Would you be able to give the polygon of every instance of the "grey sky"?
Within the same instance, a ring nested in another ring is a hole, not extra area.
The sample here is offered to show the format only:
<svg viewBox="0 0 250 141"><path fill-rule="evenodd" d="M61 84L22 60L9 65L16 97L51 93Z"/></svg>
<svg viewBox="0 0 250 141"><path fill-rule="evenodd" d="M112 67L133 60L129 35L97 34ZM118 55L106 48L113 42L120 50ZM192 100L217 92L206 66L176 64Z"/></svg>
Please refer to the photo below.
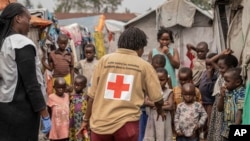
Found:
<svg viewBox="0 0 250 141"><path fill-rule="evenodd" d="M135 13L142 13L146 12L149 8L155 8L159 5L163 3L163 2L167 0L123 0L122 5L118 7L118 11L116 12L124 12L126 7L127 8L132 12ZM48 9L51 12L53 12L53 9L55 9L55 7L57 0L30 0L34 6L35 7L37 7L38 4L41 3L43 7ZM26 0L16 0L19 2L23 2Z"/></svg>

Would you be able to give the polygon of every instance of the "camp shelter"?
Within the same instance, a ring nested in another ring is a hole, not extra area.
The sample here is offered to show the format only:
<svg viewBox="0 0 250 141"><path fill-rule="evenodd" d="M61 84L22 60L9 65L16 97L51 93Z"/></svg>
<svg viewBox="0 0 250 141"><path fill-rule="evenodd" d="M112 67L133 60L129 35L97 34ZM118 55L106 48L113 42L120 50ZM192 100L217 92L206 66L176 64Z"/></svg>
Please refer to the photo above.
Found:
<svg viewBox="0 0 250 141"><path fill-rule="evenodd" d="M59 24L59 25L64 26L71 25L69 24L76 23L80 25L78 26L85 27L89 30L89 31L93 39L95 46L96 46L97 56L98 59L102 57L105 53L106 55L106 49L104 45L103 29L104 27L105 16L101 14L102 15L98 15L87 17L82 17L78 18L66 19L58 20Z"/></svg>
<svg viewBox="0 0 250 141"><path fill-rule="evenodd" d="M115 51L117 48L118 41L119 37L124 30L124 27L125 23L120 21L114 20L105 20L105 29L103 30L107 31L103 33L105 33L104 36L105 40L104 38L106 44L104 45L107 46L107 53L111 53Z"/></svg>
<svg viewBox="0 0 250 141"><path fill-rule="evenodd" d="M203 41L207 42L209 46L211 52L216 52L220 51L220 46L218 45L219 39L216 39L218 33L215 30L213 24L213 15L211 12L203 10L198 7L191 2L187 0L170 0L165 2L157 8L152 10L133 19L126 23L125 28L132 27L132 26L137 27L141 29L145 32L148 37L148 44L145 48L143 58L147 60L149 51L159 46L157 39L157 32L160 26L165 26L173 31L174 41L174 47L177 47L179 51L181 63L182 66L189 66L190 62L186 56L186 44L190 43L196 46L198 42Z"/></svg>

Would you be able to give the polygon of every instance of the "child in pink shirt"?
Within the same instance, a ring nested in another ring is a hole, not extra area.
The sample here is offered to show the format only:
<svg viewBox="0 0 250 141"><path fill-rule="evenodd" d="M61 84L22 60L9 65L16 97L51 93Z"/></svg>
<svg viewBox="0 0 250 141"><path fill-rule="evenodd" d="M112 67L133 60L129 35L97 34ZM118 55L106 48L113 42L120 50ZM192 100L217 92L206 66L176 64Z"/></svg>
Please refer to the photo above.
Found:
<svg viewBox="0 0 250 141"><path fill-rule="evenodd" d="M49 111L51 111L51 116L52 124L51 129L49 134L49 138L51 141L58 140L63 141L67 141L69 137L69 95L65 93L66 87L66 82L63 77L58 77L54 82L54 84L55 94L53 94L49 95L48 102L47 104L49 108Z"/></svg>

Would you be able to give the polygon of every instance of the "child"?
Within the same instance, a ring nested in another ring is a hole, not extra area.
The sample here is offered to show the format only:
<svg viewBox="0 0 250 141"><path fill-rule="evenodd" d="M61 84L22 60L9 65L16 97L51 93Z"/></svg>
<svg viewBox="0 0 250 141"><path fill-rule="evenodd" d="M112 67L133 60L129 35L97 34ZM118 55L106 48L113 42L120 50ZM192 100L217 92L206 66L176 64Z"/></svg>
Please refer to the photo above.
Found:
<svg viewBox="0 0 250 141"><path fill-rule="evenodd" d="M174 41L172 33L173 32L164 27L161 27L157 34L157 39L160 44L161 45L157 48L154 48L153 50L149 52L148 59L149 62L152 62L152 57L156 55L157 54L163 54L165 57L166 61L165 68L169 74L171 79L171 83L173 87L177 86L177 82L175 73L175 69L178 69L180 65L179 54L177 48L174 48L173 45Z"/></svg>
<svg viewBox="0 0 250 141"><path fill-rule="evenodd" d="M184 102L181 102L177 107L174 119L175 129L177 135L176 137L176 141L199 141L198 130L204 125L207 118L207 114L204 109L202 105L194 100L196 95L195 92L195 86L191 83L187 83L182 86L182 94Z"/></svg>
<svg viewBox="0 0 250 141"><path fill-rule="evenodd" d="M193 73L193 82L196 87L198 87L201 79L201 75L204 70L206 69L205 62L208 51L209 53L208 44L205 42L199 42L196 48L190 44L187 44L187 48L188 50L187 55L191 62L190 68L192 69ZM195 52L195 54L192 54L191 50L194 50Z"/></svg>
<svg viewBox="0 0 250 141"><path fill-rule="evenodd" d="M82 75L78 75L75 79L74 86L75 94L72 94L70 97L70 116L69 114L70 119L70 123L69 127L70 131L69 136L69 141L87 141L87 139L79 138L77 139L75 135L76 135L76 133L80 128L84 114L85 114L87 106L87 93L84 89L86 88L87 80L87 78L86 77Z"/></svg>
<svg viewBox="0 0 250 141"><path fill-rule="evenodd" d="M57 41L59 48L51 52L49 56L49 64L46 63L44 59L42 60L43 64L48 70L53 71L53 75L52 73L53 79L54 79L58 77L64 77L65 80L67 84L68 85L72 86L74 77L74 72L73 68L74 64L74 58L72 53L66 50L66 49L68 42L68 36L64 34L60 34Z"/></svg>
<svg viewBox="0 0 250 141"><path fill-rule="evenodd" d="M153 102L147 101L147 104L152 106L150 107L146 107L149 108L149 112L145 134L144 141L156 141L154 140L161 141L172 141L173 139L171 121L171 115L170 110L173 110L173 95L172 90L167 88L166 85L166 84L168 81L168 74L165 68L157 68L156 71L158 75L159 80L162 88L163 94L164 104L162 108L165 110L166 114L166 120L164 121L158 120L157 122L157 113L155 108Z"/></svg>
<svg viewBox="0 0 250 141"><path fill-rule="evenodd" d="M63 141L67 141L69 137L69 96L66 92L65 94L66 85L66 81L61 77L59 77L55 79L54 84L55 94L50 94L48 100L48 107L51 114L52 126L49 134L49 138L51 141L58 140Z"/></svg>
<svg viewBox="0 0 250 141"><path fill-rule="evenodd" d="M175 108L179 103L183 102L181 87L185 84L188 83L192 83L192 70L190 68L186 67L183 67L179 69L178 74L179 81L180 85L173 88L174 102ZM196 93L195 100L198 102L202 101L201 100L201 96L200 92L198 88L195 88L195 95Z"/></svg>
<svg viewBox="0 0 250 141"><path fill-rule="evenodd" d="M78 61L74 68L76 74L82 74L83 75L87 77L87 82L88 86L90 85L92 74L93 73L96 66L98 62L98 61L95 57L95 46L92 44L87 44L84 49L84 55L86 58L82 60ZM81 69L81 72L79 73L79 69Z"/></svg>
<svg viewBox="0 0 250 141"><path fill-rule="evenodd" d="M208 115L208 118L205 125L204 126L203 130L204 132L204 138L206 138L208 130L208 126L210 121L210 117L212 109L212 108L215 98L216 97L212 96L213 91L215 83L217 79L218 75L217 71L215 69L212 64L207 61L206 62L206 70L202 73L199 87L200 93L201 91L202 104L206 111ZM209 59L215 56L217 54L215 53L211 53L206 57Z"/></svg>
<svg viewBox="0 0 250 141"><path fill-rule="evenodd" d="M222 133L221 135L224 137L224 141L228 141L229 131L229 126L232 125L237 125L241 124L242 118L242 111L244 103L245 91L245 87L244 89L242 81L243 82L242 78L240 74L242 69L238 68L231 68L226 71L223 77L225 81L224 86L221 87L221 95L219 99L218 106L217 104L218 111L223 112L224 116L223 120Z"/></svg>
<svg viewBox="0 0 250 141"><path fill-rule="evenodd" d="M215 96L215 100L213 105L211 114L209 126L207 138L208 141L222 141L223 139L221 135L222 124L223 118L223 113L218 111L217 110L217 105L219 101L220 94L220 90L224 83L223 75L228 69L236 67L238 65L238 61L236 57L230 53L232 53L232 50L228 49L227 49L215 56L210 59L207 59L208 62L213 64L214 67L218 70L220 74L217 79L213 90L213 94L211 95ZM217 61L217 65L216 63Z"/></svg>
<svg viewBox="0 0 250 141"><path fill-rule="evenodd" d="M146 127L147 123L148 116L146 112L146 108L144 107L148 106L152 106L150 105L145 105L146 102L147 104L147 99L148 99L146 95L145 98L146 96L145 101L145 102L143 106L141 108L142 113L140 119L140 121L139 126L140 124L139 131L139 141L142 141L144 137ZM158 54L156 55L152 58L152 64L151 64L154 68L155 70L159 68L164 68L166 61L165 57L163 56L165 55ZM168 79L168 84L170 81L170 79Z"/></svg>

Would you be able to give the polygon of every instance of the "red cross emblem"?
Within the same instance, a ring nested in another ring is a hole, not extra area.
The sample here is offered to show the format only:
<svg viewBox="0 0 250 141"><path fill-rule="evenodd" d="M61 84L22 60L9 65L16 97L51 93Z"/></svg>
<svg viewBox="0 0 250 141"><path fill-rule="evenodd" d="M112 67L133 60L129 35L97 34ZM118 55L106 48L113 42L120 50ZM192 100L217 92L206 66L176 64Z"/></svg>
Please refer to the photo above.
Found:
<svg viewBox="0 0 250 141"><path fill-rule="evenodd" d="M133 83L134 77L133 75L117 74L113 73L109 73L107 80L106 86L105 95L104 97L108 99L127 100L129 101L131 97L132 87L131 87Z"/></svg>
<svg viewBox="0 0 250 141"><path fill-rule="evenodd" d="M121 96L122 91L128 91L129 89L130 84L125 84L123 83L124 77L125 76L117 75L116 78L116 82L108 82L108 83L107 89L113 90L114 92L114 98L120 98Z"/></svg>

